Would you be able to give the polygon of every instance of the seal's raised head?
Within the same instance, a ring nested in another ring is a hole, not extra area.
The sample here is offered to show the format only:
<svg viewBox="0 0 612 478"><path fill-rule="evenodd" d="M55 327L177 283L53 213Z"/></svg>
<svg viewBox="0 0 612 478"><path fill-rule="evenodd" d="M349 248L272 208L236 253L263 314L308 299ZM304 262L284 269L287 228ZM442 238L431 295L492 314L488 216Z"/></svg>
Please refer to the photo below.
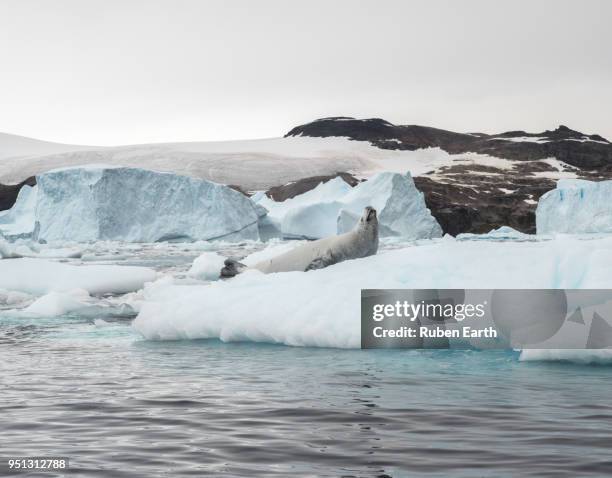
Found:
<svg viewBox="0 0 612 478"><path fill-rule="evenodd" d="M361 225L378 225L376 209L370 206L366 206L368 207L365 207L364 211L360 220Z"/></svg>
<svg viewBox="0 0 612 478"><path fill-rule="evenodd" d="M355 227L355 231L357 231L368 247L368 251L366 255L370 255L375 254L378 248L379 228L376 209L368 205L364 210L362 215L359 221Z"/></svg>

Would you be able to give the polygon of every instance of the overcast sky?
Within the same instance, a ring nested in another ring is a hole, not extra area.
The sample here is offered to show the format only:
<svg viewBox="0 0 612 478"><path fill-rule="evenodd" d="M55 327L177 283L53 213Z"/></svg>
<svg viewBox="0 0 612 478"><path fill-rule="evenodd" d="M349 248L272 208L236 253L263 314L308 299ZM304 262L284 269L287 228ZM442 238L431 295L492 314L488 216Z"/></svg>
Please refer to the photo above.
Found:
<svg viewBox="0 0 612 478"><path fill-rule="evenodd" d="M510 0L389 1L285 0L0 0L0 131L65 142L87 144L117 144L166 141L231 139L281 136L293 126L324 116L381 117L398 124L423 124L452 130L494 132L513 129L538 131L564 124L587 133L599 133L612 139L612 0Z"/></svg>

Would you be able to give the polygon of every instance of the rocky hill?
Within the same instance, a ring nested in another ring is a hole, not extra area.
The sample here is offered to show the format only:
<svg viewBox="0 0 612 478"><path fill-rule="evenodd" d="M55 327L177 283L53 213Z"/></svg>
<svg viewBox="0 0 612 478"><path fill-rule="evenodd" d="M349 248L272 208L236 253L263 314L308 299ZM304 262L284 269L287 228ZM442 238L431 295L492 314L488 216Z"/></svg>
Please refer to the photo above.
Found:
<svg viewBox="0 0 612 478"><path fill-rule="evenodd" d="M564 126L538 133L514 131L491 135L480 133L460 133L416 125L395 125L378 118L363 120L345 117L320 119L292 129L286 137L345 137L358 141L366 141L381 149L416 151L436 147L451 155L448 163L415 177L415 184L424 192L427 204L446 232L454 235L463 232L482 233L506 224L526 233L535 232L535 209L540 195L554 188L557 178L574 177L595 180L612 179L612 143L598 135L587 135Z"/></svg>

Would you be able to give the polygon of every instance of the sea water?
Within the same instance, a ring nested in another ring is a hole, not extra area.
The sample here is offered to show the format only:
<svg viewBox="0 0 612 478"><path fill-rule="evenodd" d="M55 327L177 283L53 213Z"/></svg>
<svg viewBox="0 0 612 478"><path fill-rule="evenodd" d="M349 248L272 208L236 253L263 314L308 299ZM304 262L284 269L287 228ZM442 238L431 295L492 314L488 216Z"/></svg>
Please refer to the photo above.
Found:
<svg viewBox="0 0 612 478"><path fill-rule="evenodd" d="M51 318L12 316L5 311L0 316L0 459L16 456L64 456L70 459L69 476L305 476L407 477L412 476L604 476L612 474L609 438L612 434L611 367L554 362L520 362L514 351L404 350L346 350L246 343L223 343L217 340L160 342L146 341L131 328L132 315L90 316L68 315ZM189 266L194 254L174 251L139 250L121 255L121 262L179 270ZM63 476L58 472L38 476Z"/></svg>

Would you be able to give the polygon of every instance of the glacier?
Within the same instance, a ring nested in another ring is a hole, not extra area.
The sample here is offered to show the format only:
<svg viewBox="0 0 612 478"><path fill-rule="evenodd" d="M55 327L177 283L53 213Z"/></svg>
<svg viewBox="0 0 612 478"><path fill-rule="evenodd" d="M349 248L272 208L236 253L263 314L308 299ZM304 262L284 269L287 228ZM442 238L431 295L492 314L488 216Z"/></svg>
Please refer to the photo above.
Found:
<svg viewBox="0 0 612 478"><path fill-rule="evenodd" d="M37 187L20 194L17 203L6 215L7 224L0 224L0 229L8 238L15 237L16 232L27 233L40 242L64 241L89 242L100 240L117 240L129 242L152 242L177 239L186 240L210 240L217 239L232 240L259 239L258 220L265 213L246 196L226 186L205 180L135 168L104 166L89 166L55 170L37 176Z"/></svg>
<svg viewBox="0 0 612 478"><path fill-rule="evenodd" d="M364 207L371 206L377 208L381 237L395 236L410 240L435 238L442 236L442 229L426 207L423 194L415 186L410 173L402 174L391 172L381 172L352 188L339 177L318 185L315 189L282 202L275 202L265 196L259 195L256 200L268 210L268 225L276 228L284 238L318 239L332 235L345 233L352 229L359 219Z"/></svg>
<svg viewBox="0 0 612 478"><path fill-rule="evenodd" d="M536 211L536 230L539 235L562 233L571 234L598 233L612 233L612 181L603 181L597 182L575 179L562 179L557 182L556 188L544 194L539 200Z"/></svg>

